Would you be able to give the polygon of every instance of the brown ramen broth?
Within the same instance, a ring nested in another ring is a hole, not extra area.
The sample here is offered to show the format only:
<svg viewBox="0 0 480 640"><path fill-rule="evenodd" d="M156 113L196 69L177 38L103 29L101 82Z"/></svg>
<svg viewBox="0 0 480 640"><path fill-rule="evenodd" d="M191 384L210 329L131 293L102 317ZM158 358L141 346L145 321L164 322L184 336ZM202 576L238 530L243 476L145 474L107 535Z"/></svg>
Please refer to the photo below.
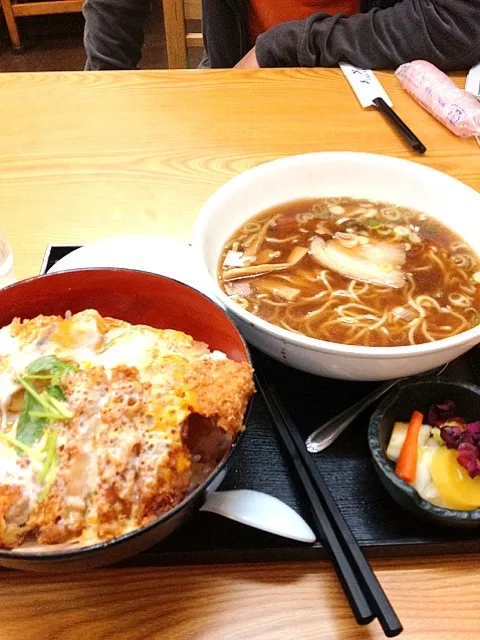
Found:
<svg viewBox="0 0 480 640"><path fill-rule="evenodd" d="M480 303L480 268L478 256L457 234L428 215L390 204L345 198L296 200L267 210L247 221L225 244L219 267L219 284L229 297L244 308L267 321L291 331L331 342L368 346L400 346L434 341L462 332L478 324Z"/></svg>

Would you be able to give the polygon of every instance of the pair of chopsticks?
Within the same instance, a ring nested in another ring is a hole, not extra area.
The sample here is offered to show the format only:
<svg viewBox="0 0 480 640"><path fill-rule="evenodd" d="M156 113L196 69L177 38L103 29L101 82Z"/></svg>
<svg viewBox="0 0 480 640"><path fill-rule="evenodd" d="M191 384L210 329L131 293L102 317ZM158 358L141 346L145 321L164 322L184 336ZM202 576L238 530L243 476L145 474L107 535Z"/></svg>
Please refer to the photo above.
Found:
<svg viewBox="0 0 480 640"><path fill-rule="evenodd" d="M340 582L349 602L357 622L362 625L368 624L377 617L386 636L393 637L401 633L403 628L387 597L340 511L334 499L308 451L296 426L290 418L269 376L257 365L256 370L256 384L264 399L273 421L294 465L309 499L316 532L329 551Z"/></svg>

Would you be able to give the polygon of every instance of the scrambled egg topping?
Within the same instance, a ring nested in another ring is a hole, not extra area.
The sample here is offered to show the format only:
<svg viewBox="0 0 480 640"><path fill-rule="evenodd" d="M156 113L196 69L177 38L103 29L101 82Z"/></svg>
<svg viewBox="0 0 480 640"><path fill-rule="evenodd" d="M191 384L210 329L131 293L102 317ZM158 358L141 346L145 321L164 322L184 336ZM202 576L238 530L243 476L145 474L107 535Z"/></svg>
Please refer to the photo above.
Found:
<svg viewBox="0 0 480 640"><path fill-rule="evenodd" d="M0 547L13 548L27 543L40 545L87 544L116 537L148 522L177 505L185 496L192 481L192 454L188 437L189 430L220 430L229 441L241 430L247 402L253 392L252 371L249 364L235 362L179 331L155 329L100 316L95 310L86 310L70 317L42 316L21 322L18 318L0 331Z"/></svg>

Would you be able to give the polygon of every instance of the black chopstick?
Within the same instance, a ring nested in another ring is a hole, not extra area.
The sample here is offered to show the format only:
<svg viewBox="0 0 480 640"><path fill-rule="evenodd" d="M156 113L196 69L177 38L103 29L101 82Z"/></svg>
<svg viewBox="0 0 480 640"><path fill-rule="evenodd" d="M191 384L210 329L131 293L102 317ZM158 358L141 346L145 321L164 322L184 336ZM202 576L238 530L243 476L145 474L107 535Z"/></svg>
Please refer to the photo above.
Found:
<svg viewBox="0 0 480 640"><path fill-rule="evenodd" d="M296 426L288 415L273 384L267 375L257 365L256 370L257 386L265 401L277 430L283 441L304 487L311 505L315 525L331 554L334 565L355 617L360 624L367 624L377 617L387 637L393 637L402 632L403 628L375 575L349 528L306 447Z"/></svg>
<svg viewBox="0 0 480 640"><path fill-rule="evenodd" d="M412 149L421 154L426 153L426 147L404 122L386 102L383 98L378 97L373 100L373 103L378 109L391 123L394 127L403 137Z"/></svg>
<svg viewBox="0 0 480 640"><path fill-rule="evenodd" d="M312 514L317 535L322 538L331 555L338 576L358 624L369 624L375 617L349 562L345 552L341 546L308 474L297 453L295 445L288 432L283 426L282 417L273 399L266 391L266 383L257 369L257 387L262 394L275 424L290 455L309 498L312 508Z"/></svg>

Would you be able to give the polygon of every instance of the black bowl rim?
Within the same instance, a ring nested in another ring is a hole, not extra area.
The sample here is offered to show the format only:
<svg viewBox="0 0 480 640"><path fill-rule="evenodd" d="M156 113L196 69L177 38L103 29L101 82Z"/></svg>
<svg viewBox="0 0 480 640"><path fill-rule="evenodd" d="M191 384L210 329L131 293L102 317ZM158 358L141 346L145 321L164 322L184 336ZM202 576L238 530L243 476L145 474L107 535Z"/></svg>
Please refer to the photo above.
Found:
<svg viewBox="0 0 480 640"><path fill-rule="evenodd" d="M451 509L437 506L422 498L414 488L395 474L390 462L383 453L380 445L379 430L382 418L392 405L396 396L403 390L413 387L447 384L462 388L480 397L480 387L472 383L438 379L434 377L427 377L417 381L410 380L398 383L393 390L378 406L370 418L368 433L368 445L377 470L382 473L383 477L400 491L407 495L412 502L427 515L453 524L467 521L472 522L480 522L480 508L468 511Z"/></svg>
<svg viewBox="0 0 480 640"><path fill-rule="evenodd" d="M55 561L59 562L81 556L99 553L107 548L119 545L124 542L159 526L177 514L206 490L225 467L239 445L246 430L252 407L253 397L248 402L243 421L245 428L239 432L233 441L229 450L212 472L194 491L190 493L175 507L146 525L132 530L118 537L80 548L54 552L32 552L16 550L6 550L0 549L0 560L4 558L19 560L44 562ZM238 335L244 346L249 364L253 366L250 350L242 334L232 319L219 304L197 289L173 278L152 272L134 269L116 267L80 268L34 276L14 283L4 288L3 292L38 279L53 278L66 274L72 274L78 272L112 272L139 273L174 282L197 293L218 309L224 315Z"/></svg>

